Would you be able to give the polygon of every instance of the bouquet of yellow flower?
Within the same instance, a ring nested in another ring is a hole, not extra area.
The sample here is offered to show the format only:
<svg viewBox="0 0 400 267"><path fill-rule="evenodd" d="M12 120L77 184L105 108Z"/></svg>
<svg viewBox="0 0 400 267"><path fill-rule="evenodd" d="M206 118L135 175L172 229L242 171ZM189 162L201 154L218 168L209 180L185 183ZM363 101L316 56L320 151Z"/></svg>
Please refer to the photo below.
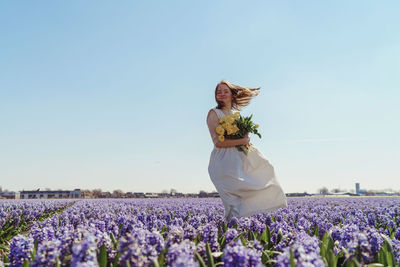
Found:
<svg viewBox="0 0 400 267"><path fill-rule="evenodd" d="M242 138L248 133L253 133L257 135L261 138L261 134L259 133L257 129L260 125L252 123L251 119L253 115L246 117L241 116L239 112L235 112L234 114L226 116L220 119L219 124L216 129L216 131L219 135L218 139L222 142L226 139L237 139ZM238 150L243 152L247 155L252 148L250 144L242 145L235 146Z"/></svg>

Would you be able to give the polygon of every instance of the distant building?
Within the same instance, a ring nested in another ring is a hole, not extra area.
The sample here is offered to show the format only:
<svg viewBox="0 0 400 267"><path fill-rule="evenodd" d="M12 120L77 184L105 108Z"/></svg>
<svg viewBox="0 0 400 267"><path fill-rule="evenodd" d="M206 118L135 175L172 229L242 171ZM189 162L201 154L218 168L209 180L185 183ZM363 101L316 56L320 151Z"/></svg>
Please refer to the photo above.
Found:
<svg viewBox="0 0 400 267"><path fill-rule="evenodd" d="M111 198L112 196L112 194L111 193L107 191L108 192L101 192L99 196L99 198Z"/></svg>
<svg viewBox="0 0 400 267"><path fill-rule="evenodd" d="M189 198L198 198L198 194L196 193L188 193L184 195L186 196L184 197Z"/></svg>
<svg viewBox="0 0 400 267"><path fill-rule="evenodd" d="M360 194L360 184L358 183L355 184L356 190L356 194Z"/></svg>
<svg viewBox="0 0 400 267"><path fill-rule="evenodd" d="M288 197L301 197L310 196L312 195L305 192L303 193L287 193L285 194L287 198Z"/></svg>
<svg viewBox="0 0 400 267"><path fill-rule="evenodd" d="M145 197L145 193L141 192L134 192L133 195L134 198L144 198Z"/></svg>
<svg viewBox="0 0 400 267"><path fill-rule="evenodd" d="M156 193L147 192L144 196L146 198L158 198L158 194Z"/></svg>
<svg viewBox="0 0 400 267"><path fill-rule="evenodd" d="M20 191L20 198L23 199L41 199L62 198L81 198L81 193L80 189L75 189L71 191L67 190L65 191L61 190L51 191L40 191L40 189L33 191Z"/></svg>
<svg viewBox="0 0 400 267"><path fill-rule="evenodd" d="M208 197L213 197L217 198L220 197L219 193L217 192L210 192L212 193L208 193Z"/></svg>
<svg viewBox="0 0 400 267"><path fill-rule="evenodd" d="M17 193L15 192L0 192L0 199L18 199L20 195L19 195L18 191Z"/></svg>

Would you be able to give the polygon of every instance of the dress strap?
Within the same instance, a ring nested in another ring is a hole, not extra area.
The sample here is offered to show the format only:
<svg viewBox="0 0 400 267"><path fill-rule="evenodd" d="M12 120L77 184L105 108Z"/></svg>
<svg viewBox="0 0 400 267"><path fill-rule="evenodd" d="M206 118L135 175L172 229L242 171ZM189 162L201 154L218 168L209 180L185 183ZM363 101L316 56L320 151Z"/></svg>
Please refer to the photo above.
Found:
<svg viewBox="0 0 400 267"><path fill-rule="evenodd" d="M219 119L223 118L224 116L225 118L225 115L220 109L214 108L213 109L216 113Z"/></svg>

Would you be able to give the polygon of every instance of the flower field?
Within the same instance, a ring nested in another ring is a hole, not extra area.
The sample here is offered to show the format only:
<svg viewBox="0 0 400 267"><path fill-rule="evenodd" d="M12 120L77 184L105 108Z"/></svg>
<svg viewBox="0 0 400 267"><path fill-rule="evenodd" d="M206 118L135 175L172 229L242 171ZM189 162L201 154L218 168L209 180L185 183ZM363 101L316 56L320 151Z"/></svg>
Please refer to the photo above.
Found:
<svg viewBox="0 0 400 267"><path fill-rule="evenodd" d="M400 266L400 198L360 198L288 198L288 207L271 213L258 214L248 218L234 218L229 222L224 222L222 201L218 198L198 199L133 199L53 200L18 200L0 201L0 266L369 266Z"/></svg>

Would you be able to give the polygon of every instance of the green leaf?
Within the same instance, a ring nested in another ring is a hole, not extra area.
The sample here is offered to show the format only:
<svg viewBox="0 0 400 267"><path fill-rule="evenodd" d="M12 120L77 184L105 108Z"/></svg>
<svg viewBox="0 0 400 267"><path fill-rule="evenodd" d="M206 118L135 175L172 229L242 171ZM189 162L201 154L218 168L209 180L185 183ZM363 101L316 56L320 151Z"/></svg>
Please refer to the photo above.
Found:
<svg viewBox="0 0 400 267"><path fill-rule="evenodd" d="M224 220L222 224L223 230L224 234L228 229L227 225L226 225L225 221Z"/></svg>
<svg viewBox="0 0 400 267"><path fill-rule="evenodd" d="M118 251L115 257L114 256L113 264L114 266L118 266L119 260L120 256L121 258L121 253L119 252Z"/></svg>
<svg viewBox="0 0 400 267"><path fill-rule="evenodd" d="M5 264L9 264L9 260L7 255L4 255L3 257L3 261L5 265L6 267L7 265Z"/></svg>
<svg viewBox="0 0 400 267"><path fill-rule="evenodd" d="M224 234L220 240L219 245L220 243L221 248L224 248L226 244L226 240Z"/></svg>
<svg viewBox="0 0 400 267"><path fill-rule="evenodd" d="M262 251L262 253L261 262L266 265L268 261L269 259L270 261L270 258L268 254L266 252Z"/></svg>
<svg viewBox="0 0 400 267"><path fill-rule="evenodd" d="M244 237L242 235L240 238L243 245L243 246L247 247L247 243Z"/></svg>
<svg viewBox="0 0 400 267"><path fill-rule="evenodd" d="M318 239L319 235L319 226L317 225L314 230L314 234Z"/></svg>
<svg viewBox="0 0 400 267"><path fill-rule="evenodd" d="M167 226L165 225L164 224L160 231L161 234L167 231Z"/></svg>
<svg viewBox="0 0 400 267"><path fill-rule="evenodd" d="M259 241L264 244L267 244L269 241L267 235L267 229L269 230L268 226L266 226L266 227L262 233L260 237L260 240Z"/></svg>
<svg viewBox="0 0 400 267"><path fill-rule="evenodd" d="M165 260L165 254L167 251L167 250L165 247L161 252L158 257L158 262L160 266L164 266Z"/></svg>
<svg viewBox="0 0 400 267"><path fill-rule="evenodd" d="M22 267L29 267L30 265L30 263L26 258L23 263Z"/></svg>
<svg viewBox="0 0 400 267"><path fill-rule="evenodd" d="M290 263L291 267L296 267L296 265L293 253L292 248L290 248Z"/></svg>
<svg viewBox="0 0 400 267"><path fill-rule="evenodd" d="M386 264L384 253L383 248L382 246L381 248L378 252L378 262L384 265Z"/></svg>
<svg viewBox="0 0 400 267"><path fill-rule="evenodd" d="M35 259L37 253L38 241L39 240L35 240L33 249L30 253L32 261L32 263Z"/></svg>
<svg viewBox="0 0 400 267"><path fill-rule="evenodd" d="M113 233L111 231L110 236L110 237L112 241L114 248L117 249L117 242L115 238Z"/></svg>
<svg viewBox="0 0 400 267"><path fill-rule="evenodd" d="M105 245L103 244L100 248L98 258L98 262L100 267L107 267L107 249Z"/></svg>
<svg viewBox="0 0 400 267"><path fill-rule="evenodd" d="M337 265L337 258L335 256L333 249L329 249L331 250L328 250L327 254L328 258L328 263L329 265L327 266L332 267L336 267Z"/></svg>
<svg viewBox="0 0 400 267"><path fill-rule="evenodd" d="M242 232L236 236L233 240L234 241L235 241L242 237L245 232Z"/></svg>
<svg viewBox="0 0 400 267"><path fill-rule="evenodd" d="M198 234L197 235L194 241L195 242L195 246L196 244L197 246L200 241L201 237L200 233Z"/></svg>
<svg viewBox="0 0 400 267"><path fill-rule="evenodd" d="M0 245L0 250L4 251L5 252L9 252L9 249L5 246L1 244Z"/></svg>
<svg viewBox="0 0 400 267"><path fill-rule="evenodd" d="M196 258L200 266L201 267L206 267L206 265L198 252L194 252Z"/></svg>
<svg viewBox="0 0 400 267"><path fill-rule="evenodd" d="M60 267L61 265L59 258L59 256L56 256L56 267Z"/></svg>
<svg viewBox="0 0 400 267"><path fill-rule="evenodd" d="M254 233L256 232L250 231L250 237L251 239L249 240L256 240L256 235L258 234Z"/></svg>
<svg viewBox="0 0 400 267"><path fill-rule="evenodd" d="M282 240L283 236L283 234L281 228L279 228L277 236L277 243L278 243Z"/></svg>
<svg viewBox="0 0 400 267"><path fill-rule="evenodd" d="M152 266L155 267L159 267L159 264L157 259L153 259L152 262Z"/></svg>
<svg viewBox="0 0 400 267"><path fill-rule="evenodd" d="M207 263L208 267L214 267L214 261L211 249L209 244L207 241L206 246L206 250L207 258L208 262Z"/></svg>

